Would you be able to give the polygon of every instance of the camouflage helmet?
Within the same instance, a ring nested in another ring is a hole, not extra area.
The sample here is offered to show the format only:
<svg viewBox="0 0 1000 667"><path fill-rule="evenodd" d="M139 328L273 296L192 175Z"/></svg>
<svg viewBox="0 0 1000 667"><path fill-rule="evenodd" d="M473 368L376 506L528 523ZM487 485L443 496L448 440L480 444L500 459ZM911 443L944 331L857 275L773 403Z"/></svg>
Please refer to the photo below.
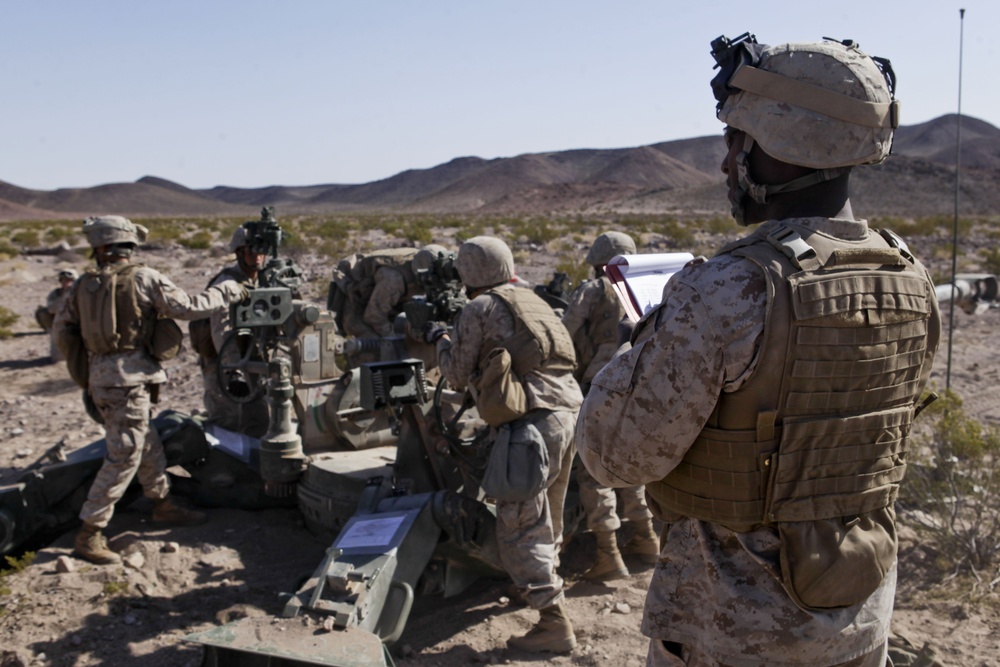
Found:
<svg viewBox="0 0 1000 667"><path fill-rule="evenodd" d="M459 248L456 265L460 278L465 286L472 289L487 287L509 282L514 277L514 262L511 250L502 240L489 236L478 236L465 241Z"/></svg>
<svg viewBox="0 0 1000 667"><path fill-rule="evenodd" d="M784 162L814 169L827 169L882 162L890 152L894 128L899 126L899 103L893 99L894 77L888 61L872 59L848 40L844 43L829 41L771 46L754 44L753 58L735 70L724 83L729 94L719 102L718 118L728 125L749 134L767 154Z"/></svg>
<svg viewBox="0 0 1000 667"><path fill-rule="evenodd" d="M57 278L59 280L67 279L68 280L76 280L79 274L76 270L72 268L69 268L58 271Z"/></svg>
<svg viewBox="0 0 1000 667"><path fill-rule="evenodd" d="M636 254L636 245L633 239L625 233L614 231L609 231L601 234L596 238L587 255L585 261L589 265L597 267L606 265L613 257L623 254Z"/></svg>
<svg viewBox="0 0 1000 667"><path fill-rule="evenodd" d="M108 245L129 243L137 245L145 241L149 230L145 226L135 224L125 217L114 215L90 217L84 220L82 230L90 246L94 248Z"/></svg>
<svg viewBox="0 0 1000 667"><path fill-rule="evenodd" d="M432 268L435 260L441 255L447 256L449 253L448 249L438 244L428 244L419 250L411 261L411 266L414 271L427 270Z"/></svg>
<svg viewBox="0 0 1000 667"><path fill-rule="evenodd" d="M247 230L245 226L241 225L235 229L231 238L228 248L229 252L235 252L244 246L249 245L250 241L247 234Z"/></svg>

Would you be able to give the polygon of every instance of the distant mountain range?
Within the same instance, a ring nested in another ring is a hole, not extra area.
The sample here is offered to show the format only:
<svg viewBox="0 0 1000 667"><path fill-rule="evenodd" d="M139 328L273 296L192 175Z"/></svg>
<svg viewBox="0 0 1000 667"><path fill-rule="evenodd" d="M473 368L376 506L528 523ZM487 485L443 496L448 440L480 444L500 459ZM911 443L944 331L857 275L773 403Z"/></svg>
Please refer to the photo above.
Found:
<svg viewBox="0 0 1000 667"><path fill-rule="evenodd" d="M702 214L725 213L728 209L720 164L725 152L721 134L620 149L580 149L492 159L461 157L428 169L408 170L382 180L367 183L243 188L224 186L197 190L158 177L146 176L135 182L48 191L30 190L0 180L0 220L70 218L108 212L140 217L219 215L255 215L259 206L275 206L280 214L361 211L389 211L435 213L649 213ZM856 169L852 177L852 201L857 214L916 216L951 213L954 209L957 116L947 115L921 124L901 127L897 131L892 156L883 165ZM981 216L1000 212L1000 129L986 122L963 115L961 131L961 213Z"/></svg>

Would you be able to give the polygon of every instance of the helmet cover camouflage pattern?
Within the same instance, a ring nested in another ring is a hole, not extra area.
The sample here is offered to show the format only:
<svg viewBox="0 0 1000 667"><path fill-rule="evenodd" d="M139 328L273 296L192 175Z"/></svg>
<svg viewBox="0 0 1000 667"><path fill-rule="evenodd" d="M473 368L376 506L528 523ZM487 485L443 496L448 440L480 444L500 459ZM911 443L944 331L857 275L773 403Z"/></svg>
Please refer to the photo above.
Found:
<svg viewBox="0 0 1000 667"><path fill-rule="evenodd" d="M749 134L767 154L787 163L817 169L824 169L882 162L890 152L894 126L898 125L898 103L894 102L885 77L873 59L855 47L832 41L817 43L791 44L763 47L757 69L811 85L816 93L816 97L803 87L803 94L813 99L803 103L818 107L817 101L832 92L864 103L876 114L891 106L891 122L860 124L795 104L794 99L779 99L743 90L729 96L717 116L728 125ZM738 71L730 81L738 89Z"/></svg>
<svg viewBox="0 0 1000 667"><path fill-rule="evenodd" d="M505 242L497 238L489 236L477 236L466 241L460 246L456 263L458 272L463 284L470 289L489 287L511 281L514 275L514 262L512 252Z"/></svg>
<svg viewBox="0 0 1000 667"><path fill-rule="evenodd" d="M82 230L90 246L96 248L107 245L129 243L137 245L145 241L149 230L145 226L133 224L129 219L122 216L109 215L105 216L90 217L84 220Z"/></svg>
<svg viewBox="0 0 1000 667"><path fill-rule="evenodd" d="M76 280L79 276L78 272L74 268L62 269L64 270L59 271L57 278L60 280L64 279L71 280Z"/></svg>
<svg viewBox="0 0 1000 667"><path fill-rule="evenodd" d="M228 247L229 251L235 252L242 247L250 244L250 240L247 235L247 230L245 226L241 225L234 230L233 234Z"/></svg>
<svg viewBox="0 0 1000 667"><path fill-rule="evenodd" d="M601 234L596 238L586 257L585 262L592 266L604 266L614 257L618 255L636 253L636 245L633 239L627 234L616 231L609 231Z"/></svg>

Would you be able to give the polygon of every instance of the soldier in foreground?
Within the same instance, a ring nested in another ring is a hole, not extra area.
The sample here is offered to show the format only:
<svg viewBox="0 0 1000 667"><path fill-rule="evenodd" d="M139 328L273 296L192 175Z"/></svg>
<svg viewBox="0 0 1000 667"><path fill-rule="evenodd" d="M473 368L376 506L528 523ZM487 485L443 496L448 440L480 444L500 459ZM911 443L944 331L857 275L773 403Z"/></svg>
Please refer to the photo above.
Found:
<svg viewBox="0 0 1000 667"><path fill-rule="evenodd" d="M50 359L54 362L60 362L63 358L52 334L52 327L55 317L73 282L78 278L78 272L72 268L59 271L57 278L60 285L49 292L46 298L46 304L37 308L35 314L36 321L50 336Z"/></svg>
<svg viewBox="0 0 1000 667"><path fill-rule="evenodd" d="M209 318L194 320L189 325L192 345L198 353L204 388L204 405L209 419L223 428L260 438L268 431L269 413L266 398L263 394L247 403L236 403L219 387L219 354L226 336L231 331L228 309L223 308L213 312ZM226 267L209 281L208 287L215 287L232 280L248 289L258 288L258 274L264 267L267 260L267 253L258 248L254 248L246 226L242 225L234 231L228 249L235 254L236 262ZM250 391L246 385L239 387L237 379L229 386L230 392Z"/></svg>
<svg viewBox="0 0 1000 667"><path fill-rule="evenodd" d="M663 303L638 323L630 347L597 374L582 409L576 436L582 460L598 480L613 486L645 484L654 512L667 523L662 556L650 583L642 629L651 639L647 665L798 665L874 667L886 664L886 643L896 584L896 543L893 505L905 468L906 439L937 348L940 325L932 281L895 234L875 231L852 214L847 183L852 166L884 161L899 117L889 61L870 59L850 41L766 46L747 40L712 42L721 73L712 81L729 151L723 163L734 217L744 225L763 223L754 233L723 248L712 260L681 270L666 286Z"/></svg>
<svg viewBox="0 0 1000 667"><path fill-rule="evenodd" d="M492 355L508 358L513 380L522 392L523 404L513 411L504 427L518 433L529 430L544 441L536 444L547 452L548 469L533 497L521 501L497 499L497 535L502 563L528 604L541 612L538 624L523 637L510 637L508 646L527 651L570 652L577 642L564 606L563 579L556 573L557 551L562 532L562 515L574 454L572 442L574 424L582 395L572 374L575 362L571 338L551 307L530 290L517 288L510 282L514 275L513 256L508 246L498 238L479 236L464 242L458 252L457 269L470 299L455 324L454 339L440 326L427 331L427 341L436 344L438 362L445 378L455 387L473 387L481 416L494 426L500 425L487 407L502 385L483 379ZM543 463L537 471L520 471L526 476L543 472Z"/></svg>
<svg viewBox="0 0 1000 667"><path fill-rule="evenodd" d="M104 216L85 219L83 229L98 266L90 270L74 284L54 322L54 334L74 380L88 391L105 424L107 454L79 514L83 524L73 544L76 555L97 565L121 562L118 554L111 550L101 532L109 523L114 507L136 475L146 496L154 501L153 522L181 525L203 522L205 514L181 508L170 499L164 450L156 432L149 424L151 404L156 403L160 385L168 379L159 362L177 354L183 334L171 318L193 319L206 316L247 294L245 288L231 280L191 298L158 271L130 261L137 245L145 239L147 229L121 216Z"/></svg>
<svg viewBox="0 0 1000 667"><path fill-rule="evenodd" d="M574 342L578 365L574 375L586 396L594 376L613 356L617 348L617 329L625 311L603 269L615 255L636 253L636 245L631 237L621 232L611 231L599 234L584 260L593 267L595 278L581 284L572 294L562 320ZM660 550L651 515L646 503L642 486L624 487L620 491L624 519L635 523L636 533L620 552L615 534L622 524L616 511L617 499L615 490L598 483L584 466L577 465L577 473L581 503L586 514L587 528L594 533L597 543L597 561L582 577L587 580L606 581L622 578L629 574L621 553L633 554L647 565L655 564Z"/></svg>

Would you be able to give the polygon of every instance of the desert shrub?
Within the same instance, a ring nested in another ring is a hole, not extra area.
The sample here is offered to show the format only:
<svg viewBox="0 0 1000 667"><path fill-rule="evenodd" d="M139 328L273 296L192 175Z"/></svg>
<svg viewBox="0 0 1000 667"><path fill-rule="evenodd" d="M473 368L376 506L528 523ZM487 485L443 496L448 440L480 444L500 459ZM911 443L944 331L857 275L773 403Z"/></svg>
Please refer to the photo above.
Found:
<svg viewBox="0 0 1000 667"><path fill-rule="evenodd" d="M562 235L563 227L561 223L553 220L541 218L521 219L506 220L503 224L509 231L508 238L515 242L523 239L529 243L544 245Z"/></svg>
<svg viewBox="0 0 1000 667"><path fill-rule="evenodd" d="M468 221L462 224L457 230L455 234L455 239L458 244L460 244L476 236L484 235L485 231L485 226L481 221L475 220L477 221Z"/></svg>
<svg viewBox="0 0 1000 667"><path fill-rule="evenodd" d="M23 247L37 247L40 243L40 235L38 229L19 229L11 234L10 239L13 244Z"/></svg>
<svg viewBox="0 0 1000 667"><path fill-rule="evenodd" d="M213 239L213 234L207 230L200 230L185 238L178 239L178 243L183 246L190 249L207 249L211 246Z"/></svg>
<svg viewBox="0 0 1000 667"><path fill-rule="evenodd" d="M984 252L983 263L983 271L996 275L1000 274L1000 249L996 248L989 248Z"/></svg>
<svg viewBox="0 0 1000 667"><path fill-rule="evenodd" d="M555 272L559 272L566 273L572 289L577 287L583 282L592 276L592 270L590 266L575 256L571 257L563 256L558 261L555 267Z"/></svg>
<svg viewBox="0 0 1000 667"><path fill-rule="evenodd" d="M9 258L17 256L20 252L19 249L12 245L5 239L0 239L0 256L3 256Z"/></svg>
<svg viewBox="0 0 1000 667"><path fill-rule="evenodd" d="M740 233L743 229L731 216L715 216L705 220L700 220L694 223L695 227L707 232L715 234L732 235Z"/></svg>
<svg viewBox="0 0 1000 667"><path fill-rule="evenodd" d="M0 305L0 339L5 339L13 337L13 333L10 327L20 318L17 314L4 306Z"/></svg>
<svg viewBox="0 0 1000 667"><path fill-rule="evenodd" d="M994 579L1000 562L1000 430L992 426L984 426L964 412L961 397L950 391L928 407L921 419L933 418L934 422L927 434L914 438L907 476L903 483L900 504L915 528L937 552L940 566L956 573L966 572L978 578L980 572L991 571L990 579Z"/></svg>
<svg viewBox="0 0 1000 667"><path fill-rule="evenodd" d="M21 557L7 556L3 557L8 567L0 568L0 595L9 595L11 591L6 584L7 577L21 572L29 566L35 559L36 553L32 551L27 551Z"/></svg>
<svg viewBox="0 0 1000 667"><path fill-rule="evenodd" d="M648 226L648 231L662 236L669 241L671 246L682 248L690 247L694 242L694 233L688 226L675 219L669 218L651 221Z"/></svg>

